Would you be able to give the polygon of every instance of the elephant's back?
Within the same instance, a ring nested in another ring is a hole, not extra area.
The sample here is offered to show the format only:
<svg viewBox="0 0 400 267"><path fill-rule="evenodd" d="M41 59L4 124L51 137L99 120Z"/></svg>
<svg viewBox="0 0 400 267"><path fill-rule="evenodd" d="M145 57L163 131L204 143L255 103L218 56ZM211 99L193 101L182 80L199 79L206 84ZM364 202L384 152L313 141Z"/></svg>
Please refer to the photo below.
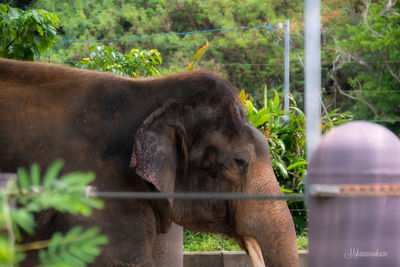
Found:
<svg viewBox="0 0 400 267"><path fill-rule="evenodd" d="M71 162L81 161L80 166L88 165L85 161L94 160L102 153L96 145L105 142L107 138L114 140L122 135L116 128L121 127L116 121L122 122L121 110L128 106L129 96L117 91L126 91L128 87L127 79L112 75L90 71L83 71L56 65L0 59L0 170L5 171L14 171L17 166L26 165L36 162L45 165L57 158L71 159ZM110 135L119 136L111 139ZM106 138L103 133L109 133ZM128 113L127 109L123 113Z"/></svg>

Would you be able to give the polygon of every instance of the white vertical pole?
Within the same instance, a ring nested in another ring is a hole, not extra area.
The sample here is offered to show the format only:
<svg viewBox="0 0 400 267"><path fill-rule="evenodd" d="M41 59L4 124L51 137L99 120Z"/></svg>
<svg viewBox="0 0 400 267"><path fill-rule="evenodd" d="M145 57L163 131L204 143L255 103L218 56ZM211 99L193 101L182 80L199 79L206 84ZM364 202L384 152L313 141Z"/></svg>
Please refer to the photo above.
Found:
<svg viewBox="0 0 400 267"><path fill-rule="evenodd" d="M321 138L321 130L320 126L321 116L321 100L320 96L321 92L321 57L320 53L321 45L320 10L320 0L306 0L305 3L304 21L305 27L305 101L306 123L306 145L307 161L309 162L312 155L319 143ZM306 175L305 177L305 185L306 205L308 200L308 180Z"/></svg>
<svg viewBox="0 0 400 267"><path fill-rule="evenodd" d="M284 24L285 30L285 44L284 65L284 87L285 91L284 98L284 110L287 111L289 110L289 84L290 72L289 65L290 55L289 51L290 45L290 30L289 26L290 24L288 19L287 19Z"/></svg>
<svg viewBox="0 0 400 267"><path fill-rule="evenodd" d="M305 0L305 15L304 13L305 20L305 108L306 116L307 156L308 161L317 147L321 137L320 120L321 122L321 106L320 102L321 86L321 57L320 53L321 47L320 7L320 0Z"/></svg>

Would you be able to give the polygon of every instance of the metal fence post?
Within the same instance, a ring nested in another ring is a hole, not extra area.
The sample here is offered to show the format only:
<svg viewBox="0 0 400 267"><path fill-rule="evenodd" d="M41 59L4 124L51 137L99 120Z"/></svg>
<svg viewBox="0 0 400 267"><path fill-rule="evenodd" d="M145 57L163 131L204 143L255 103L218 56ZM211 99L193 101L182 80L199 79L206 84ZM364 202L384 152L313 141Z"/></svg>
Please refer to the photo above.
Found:
<svg viewBox="0 0 400 267"><path fill-rule="evenodd" d="M307 159L310 159L311 155L316 148L320 140L320 133L321 107L320 103L321 73L321 57L320 53L321 47L320 12L320 0L306 0L305 5L305 108L307 121L306 122L307 144Z"/></svg>
<svg viewBox="0 0 400 267"><path fill-rule="evenodd" d="M321 86L321 57L320 52L321 48L320 9L320 0L305 0L305 7L304 18L305 26L305 88L305 101L306 123L306 144L307 162L310 159L312 154L318 145L321 137L321 130L320 126L321 116L321 106L320 102ZM306 175L305 180L305 194L307 197L308 191L308 179Z"/></svg>
<svg viewBox="0 0 400 267"><path fill-rule="evenodd" d="M290 56L290 49L289 51L290 45L290 21L287 19L284 24L285 30L285 45L284 66L284 76L285 74L284 83L285 92L284 97L284 107L285 111L289 111L289 86L290 70L289 66Z"/></svg>

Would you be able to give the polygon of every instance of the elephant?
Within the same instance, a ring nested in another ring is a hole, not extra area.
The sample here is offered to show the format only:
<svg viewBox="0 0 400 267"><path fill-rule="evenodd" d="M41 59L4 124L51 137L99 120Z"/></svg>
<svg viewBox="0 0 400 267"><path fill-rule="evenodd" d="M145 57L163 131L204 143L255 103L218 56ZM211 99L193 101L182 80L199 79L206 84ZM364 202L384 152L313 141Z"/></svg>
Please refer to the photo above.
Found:
<svg viewBox="0 0 400 267"><path fill-rule="evenodd" d="M29 62L1 59L0 64L0 158L0 169L4 172L15 172L18 166L26 166L34 162L47 167L55 158L62 158L65 162L64 172L75 171L94 171L96 178L92 185L100 191L159 192L222 192L267 194L282 194L272 168L267 140L262 133L250 124L238 96L238 90L227 80L215 73L203 70L185 71L162 76L133 79L112 74L78 69L47 63ZM186 228L206 232L221 233L233 237L250 256L254 266L298 266L296 237L292 218L285 200L224 200L218 199L200 200L171 198L162 200L128 199L107 199L103 209L94 211L90 217L76 216L50 211L38 215L38 226L31 240L49 238L54 231L64 232L78 224L86 227L97 225L110 240L92 266L156 266L154 248L160 235L167 233L173 222ZM36 258L33 252L27 256L31 267Z"/></svg>
<svg viewBox="0 0 400 267"><path fill-rule="evenodd" d="M157 235L157 236L153 250L153 255L155 266L164 267L168 267L172 266L177 267L184 267L183 246L183 227L176 224L172 223L170 228L167 233Z"/></svg>

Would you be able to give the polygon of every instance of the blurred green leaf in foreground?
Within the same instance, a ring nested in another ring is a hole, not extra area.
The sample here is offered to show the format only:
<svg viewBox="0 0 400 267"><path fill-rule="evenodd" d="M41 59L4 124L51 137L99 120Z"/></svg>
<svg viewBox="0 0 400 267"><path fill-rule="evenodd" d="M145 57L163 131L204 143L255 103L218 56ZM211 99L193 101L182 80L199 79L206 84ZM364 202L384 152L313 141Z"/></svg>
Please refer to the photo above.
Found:
<svg viewBox="0 0 400 267"><path fill-rule="evenodd" d="M85 197L85 191L89 183L94 180L94 173L74 172L58 177L64 164L62 160L57 160L50 165L42 177L39 165L34 164L28 169L22 167L18 169L17 175L9 179L6 186L0 189L0 266L15 266L24 259L26 250L39 250L39 257L43 266L85 266L93 261L100 253L100 245L107 243L107 237L100 235L100 229L96 227L85 229L79 226L74 227L65 234L55 233L50 240L44 240L27 243L23 243L21 228L31 236L34 232L36 224L33 213L45 211L50 208L63 212L87 216L91 214L93 208L103 208L103 202L98 199Z"/></svg>

